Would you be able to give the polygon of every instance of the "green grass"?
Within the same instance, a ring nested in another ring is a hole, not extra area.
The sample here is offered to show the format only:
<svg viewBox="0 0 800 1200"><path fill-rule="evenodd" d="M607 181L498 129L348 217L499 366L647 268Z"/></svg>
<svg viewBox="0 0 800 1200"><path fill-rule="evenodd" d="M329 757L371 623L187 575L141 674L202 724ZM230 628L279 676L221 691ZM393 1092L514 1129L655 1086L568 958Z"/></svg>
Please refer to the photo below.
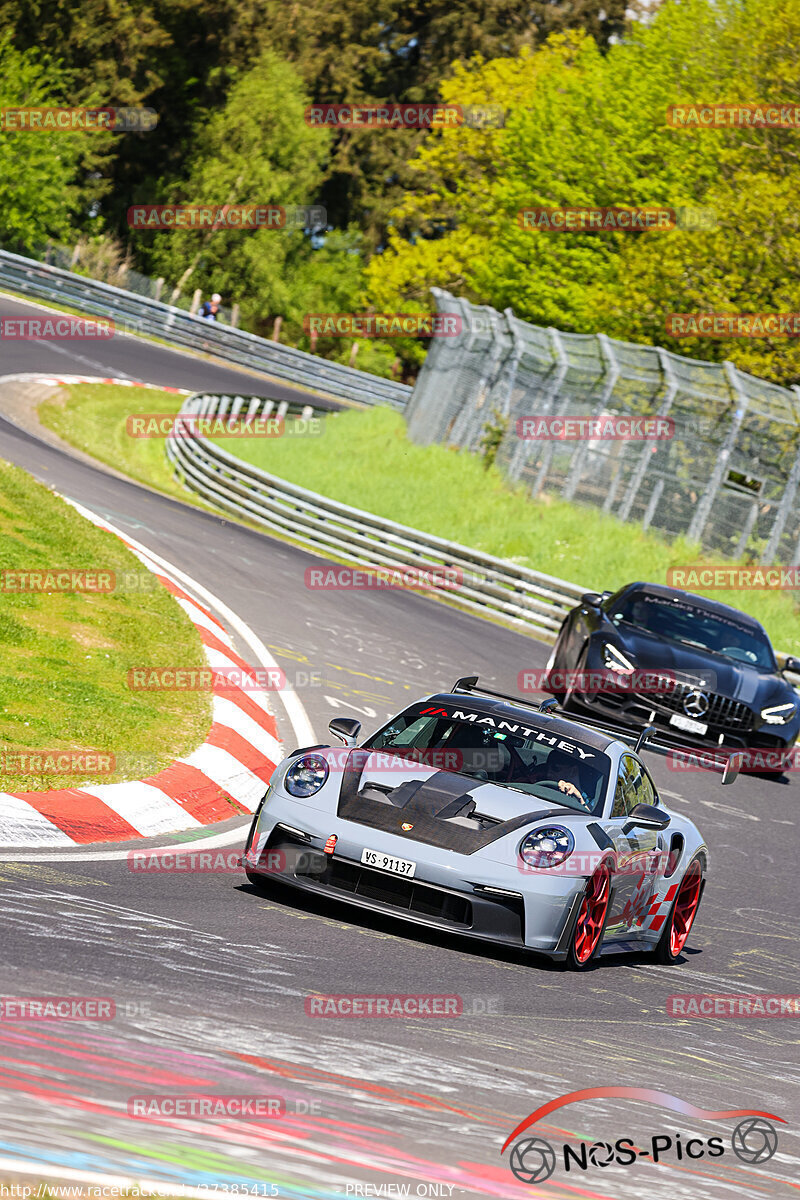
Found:
<svg viewBox="0 0 800 1200"><path fill-rule="evenodd" d="M185 397L155 389L126 387L114 385L78 384L60 388L54 397L40 404L38 414L41 422L71 444L138 481L157 488L170 495L186 498L186 490L172 479L172 469L166 457L164 439L130 437L126 430L126 420L129 415L141 413L176 413Z"/></svg>
<svg viewBox="0 0 800 1200"><path fill-rule="evenodd" d="M625 524L595 509L546 496L534 500L522 487L512 488L495 468L485 471L482 459L437 445L422 447L408 441L403 416L385 407L359 412L347 412L325 419L322 436L293 439L217 439L221 446L269 472L350 505L599 591L616 588L636 579L665 583L667 568L705 561L697 545L681 538L671 543L635 524ZM762 621L779 650L800 652L798 608L789 592L707 592Z"/></svg>
<svg viewBox="0 0 800 1200"><path fill-rule="evenodd" d="M512 488L495 468L486 471L481 459L436 445L422 448L408 441L402 416L386 407L325 416L321 436L292 439L217 439L224 448L278 476L356 507L602 592L636 579L665 582L667 568L706 561L696 545L682 538L669 543L655 531L645 531L593 509L548 496L532 499L522 487ZM40 418L69 441L137 478L171 494L191 498L171 477L162 440L135 441L124 434L124 416L131 411L176 412L181 398L158 393L125 389L104 385L80 385L67 389L68 397L39 407ZM706 593L751 614L764 624L778 650L800 654L800 624L797 603L788 591Z"/></svg>
<svg viewBox="0 0 800 1200"><path fill-rule="evenodd" d="M130 691L127 671L138 666L201 668L206 665L198 632L178 604L115 536L94 526L67 504L20 469L0 460L0 571L45 571L66 568L114 573L115 591L8 591L13 581L3 574L0 595L0 791L44 790L140 778L163 768L174 757L190 753L204 739L211 722L210 694L199 691ZM118 768L113 773L82 771L78 776L25 771L21 756L31 751L96 751L113 756ZM13 771L6 756L13 756Z"/></svg>

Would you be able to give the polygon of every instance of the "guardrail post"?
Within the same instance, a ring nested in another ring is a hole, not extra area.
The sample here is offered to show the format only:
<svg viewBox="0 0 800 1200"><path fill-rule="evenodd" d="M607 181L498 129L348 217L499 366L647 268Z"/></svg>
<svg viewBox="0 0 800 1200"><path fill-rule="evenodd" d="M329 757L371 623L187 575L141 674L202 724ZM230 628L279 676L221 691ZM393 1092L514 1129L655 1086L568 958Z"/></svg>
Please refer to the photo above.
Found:
<svg viewBox="0 0 800 1200"><path fill-rule="evenodd" d="M159 277L155 280L154 293L154 300L158 302L160 300L165 281L164 277Z"/></svg>
<svg viewBox="0 0 800 1200"><path fill-rule="evenodd" d="M727 360L723 364L730 389L736 403L730 430L720 451L707 488L699 502L689 526L687 537L702 544L702 538L712 505L728 466L729 459L736 442L748 405L748 398L741 388L738 378L738 373L733 363Z"/></svg>
<svg viewBox="0 0 800 1200"><path fill-rule="evenodd" d="M191 315L196 315L200 306L202 295L202 291L198 287L194 292L189 311Z"/></svg>
<svg viewBox="0 0 800 1200"><path fill-rule="evenodd" d="M230 323L232 328L237 328L238 326L240 314L240 306L238 303L234 303L232 308L231 319Z"/></svg>

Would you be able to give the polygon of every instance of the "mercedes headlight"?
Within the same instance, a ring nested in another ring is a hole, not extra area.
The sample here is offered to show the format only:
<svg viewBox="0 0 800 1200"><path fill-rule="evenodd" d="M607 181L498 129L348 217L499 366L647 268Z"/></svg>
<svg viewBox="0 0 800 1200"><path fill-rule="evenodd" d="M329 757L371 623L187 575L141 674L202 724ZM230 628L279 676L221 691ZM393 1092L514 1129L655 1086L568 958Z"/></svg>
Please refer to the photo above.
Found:
<svg viewBox="0 0 800 1200"><path fill-rule="evenodd" d="M574 838L572 833L564 827L553 826L539 828L526 835L519 847L519 856L528 867L545 868L556 866L564 862L574 850Z"/></svg>
<svg viewBox="0 0 800 1200"><path fill-rule="evenodd" d="M329 767L326 759L319 755L304 755L291 764L284 777L284 787L290 795L300 798L304 798L313 795L323 787L329 775Z"/></svg>
<svg viewBox="0 0 800 1200"><path fill-rule="evenodd" d="M615 672L621 675L629 676L634 673L635 667L625 655L611 643L606 643L603 648L603 660L606 667Z"/></svg>
<svg viewBox="0 0 800 1200"><path fill-rule="evenodd" d="M788 723L793 717L797 710L797 705L791 702L762 709L760 714L762 721L768 724L780 725Z"/></svg>

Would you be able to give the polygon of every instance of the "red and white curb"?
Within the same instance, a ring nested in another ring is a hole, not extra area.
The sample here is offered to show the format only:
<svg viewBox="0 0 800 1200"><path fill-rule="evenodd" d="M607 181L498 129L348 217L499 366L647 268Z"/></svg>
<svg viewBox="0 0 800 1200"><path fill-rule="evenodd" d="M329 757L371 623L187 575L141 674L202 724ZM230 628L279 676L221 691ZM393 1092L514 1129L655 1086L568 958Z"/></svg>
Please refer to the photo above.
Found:
<svg viewBox="0 0 800 1200"><path fill-rule="evenodd" d="M189 390L185 389L159 385L121 378L77 375L68 375L56 376L38 373L18 373L0 377L0 383L17 382L29 382L52 386L67 386L80 383L95 384L110 384L118 386L137 388L145 388L174 394L185 395L194 394Z"/></svg>
<svg viewBox="0 0 800 1200"><path fill-rule="evenodd" d="M132 552L167 587L196 626L210 667L216 671L227 670L251 684L246 691L215 674L212 695L212 725L204 743L188 756L174 760L168 768L144 780L43 792L0 793L0 847L62 848L75 845L114 842L197 829L255 809L282 754L275 721L264 690L259 688L253 668L234 651L230 636L208 609L184 588L175 576L187 578L78 504L72 504L83 516L118 536Z"/></svg>

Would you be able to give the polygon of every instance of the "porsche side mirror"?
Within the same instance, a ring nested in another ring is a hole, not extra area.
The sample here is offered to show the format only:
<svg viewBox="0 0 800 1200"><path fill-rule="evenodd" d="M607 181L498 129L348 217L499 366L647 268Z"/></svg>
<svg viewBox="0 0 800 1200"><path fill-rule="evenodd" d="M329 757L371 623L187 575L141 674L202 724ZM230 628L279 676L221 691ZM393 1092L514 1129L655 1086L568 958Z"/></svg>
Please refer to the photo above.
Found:
<svg viewBox="0 0 800 1200"><path fill-rule="evenodd" d="M340 740L349 748L356 745L361 729L361 722L352 718L338 717L331 720L328 727L330 733Z"/></svg>
<svg viewBox="0 0 800 1200"><path fill-rule="evenodd" d="M595 592L586 592L581 597L581 603L590 607L598 607L601 602L602 598L600 594Z"/></svg>
<svg viewBox="0 0 800 1200"><path fill-rule="evenodd" d="M743 755L740 753L736 753L729 756L724 766L721 781L722 785L732 784L737 777L743 764Z"/></svg>
<svg viewBox="0 0 800 1200"><path fill-rule="evenodd" d="M628 815L628 825L653 830L663 830L670 824L671 818L669 814L658 806L638 803Z"/></svg>
<svg viewBox="0 0 800 1200"><path fill-rule="evenodd" d="M785 660L783 670L796 674L800 674L800 659L793 656L787 656Z"/></svg>

